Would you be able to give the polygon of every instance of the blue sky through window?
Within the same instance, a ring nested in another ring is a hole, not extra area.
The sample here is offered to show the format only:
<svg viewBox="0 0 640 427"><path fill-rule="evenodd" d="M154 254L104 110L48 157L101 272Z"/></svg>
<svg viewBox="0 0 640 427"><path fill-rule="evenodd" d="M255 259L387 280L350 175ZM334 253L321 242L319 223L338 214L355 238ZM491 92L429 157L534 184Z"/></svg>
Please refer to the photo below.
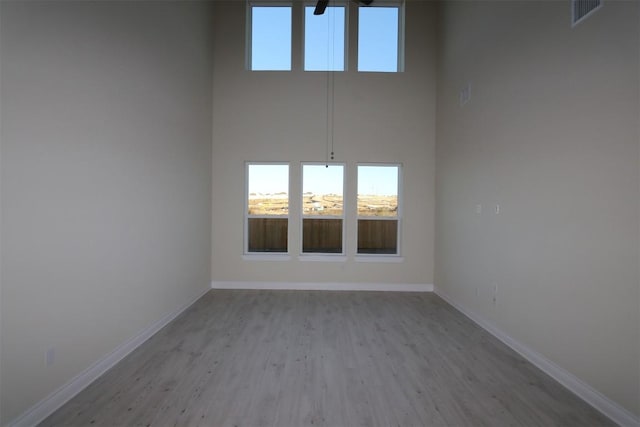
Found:
<svg viewBox="0 0 640 427"><path fill-rule="evenodd" d="M289 166L285 164L250 164L248 167L248 192L263 195L285 193L289 193ZM311 192L315 194L330 194L343 195L344 165L331 165L327 168L323 163L317 165L303 165L303 192Z"/></svg>
<svg viewBox="0 0 640 427"><path fill-rule="evenodd" d="M358 179L357 183L358 191L358 195L398 196L398 166L359 165L358 168Z"/></svg>
<svg viewBox="0 0 640 427"><path fill-rule="evenodd" d="M275 194L284 193L288 194L289 190L289 166L285 164L250 164L248 171L248 188L249 194Z"/></svg>
<svg viewBox="0 0 640 427"><path fill-rule="evenodd" d="M358 71L387 72L398 72L399 22L399 7L373 6L371 7L358 7ZM271 70L276 71L287 71L292 69L292 8L288 6L252 6L251 69L257 71ZM329 6L323 15L313 16L314 6L304 6L304 71L343 71L345 67L345 30L346 10L345 6Z"/></svg>
<svg viewBox="0 0 640 427"><path fill-rule="evenodd" d="M358 52L358 71L385 72L397 72L398 68L399 16L399 7L359 7Z"/></svg>
<svg viewBox="0 0 640 427"><path fill-rule="evenodd" d="M291 39L292 35L291 7L253 6L251 9L252 13L251 48L251 69L259 71L262 70L280 70L282 71L291 70Z"/></svg>
<svg viewBox="0 0 640 427"><path fill-rule="evenodd" d="M345 6L334 6L327 7L323 15L314 15L315 6L305 6L305 46L304 71L344 71L345 47Z"/></svg>
<svg viewBox="0 0 640 427"><path fill-rule="evenodd" d="M268 194L289 193L289 166L285 164L249 164L248 185L249 193ZM358 195L385 195L389 196L398 195L398 166L359 165L358 170ZM344 167L340 165L330 165L328 169L323 165L304 165L304 183L303 192L312 192L318 194L343 194L343 176Z"/></svg>
<svg viewBox="0 0 640 427"><path fill-rule="evenodd" d="M340 165L312 165L303 165L303 193L313 193L319 195L325 195L329 194L342 195L343 191L344 165Z"/></svg>

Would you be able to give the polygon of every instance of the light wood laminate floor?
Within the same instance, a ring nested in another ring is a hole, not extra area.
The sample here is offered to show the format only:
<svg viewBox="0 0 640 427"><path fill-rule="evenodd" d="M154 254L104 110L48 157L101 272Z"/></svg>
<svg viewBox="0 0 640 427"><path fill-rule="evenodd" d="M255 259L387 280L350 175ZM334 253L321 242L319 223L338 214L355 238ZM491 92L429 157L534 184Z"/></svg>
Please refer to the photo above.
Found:
<svg viewBox="0 0 640 427"><path fill-rule="evenodd" d="M215 289L42 423L41 426L457 426L612 426L607 419L465 317L433 293L324 292L294 291L227 291Z"/></svg>

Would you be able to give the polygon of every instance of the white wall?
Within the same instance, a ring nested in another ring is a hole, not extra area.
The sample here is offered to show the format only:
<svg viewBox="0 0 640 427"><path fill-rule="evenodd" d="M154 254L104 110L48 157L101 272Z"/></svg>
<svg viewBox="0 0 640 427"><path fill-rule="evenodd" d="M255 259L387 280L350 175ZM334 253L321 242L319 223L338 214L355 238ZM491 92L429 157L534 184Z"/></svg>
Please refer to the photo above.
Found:
<svg viewBox="0 0 640 427"><path fill-rule="evenodd" d="M202 293L208 287L210 274L212 8L204 2L121 2L1 1L1 64L2 292L1 311L2 425L13 419L131 337ZM46 368L43 354L48 347L55 348L55 364Z"/></svg>
<svg viewBox="0 0 640 427"><path fill-rule="evenodd" d="M346 251L349 258L346 263L302 262L297 259L301 251L300 222L300 161L325 161L327 72L301 72L301 2L294 2L294 33L293 72L251 72L245 70L245 2L217 2L214 68L213 232L212 280L219 281L421 283L430 284L433 280L435 97L435 22L434 6L431 2L409 1L406 7L406 71L402 73L356 73L356 8L351 3L350 71L335 74L335 145L336 161L347 163L347 201L355 199L355 167L357 162L398 162L404 165L404 212L401 248L405 261L401 264L359 263L352 261L355 250L355 205L347 212ZM292 194L289 238L292 260L285 262L243 261L244 161L291 161Z"/></svg>
<svg viewBox="0 0 640 427"><path fill-rule="evenodd" d="M569 2L484 2L444 2L440 19L437 154L436 288L508 335L551 360L631 412L640 415L640 392L639 199L640 195L639 154L639 4L633 1L607 1L598 13L571 30ZM472 85L472 101L461 109L457 93L469 80ZM494 284L498 287L496 304L492 303ZM484 206L481 215L474 212L477 204ZM501 205L500 215L493 213L496 203Z"/></svg>

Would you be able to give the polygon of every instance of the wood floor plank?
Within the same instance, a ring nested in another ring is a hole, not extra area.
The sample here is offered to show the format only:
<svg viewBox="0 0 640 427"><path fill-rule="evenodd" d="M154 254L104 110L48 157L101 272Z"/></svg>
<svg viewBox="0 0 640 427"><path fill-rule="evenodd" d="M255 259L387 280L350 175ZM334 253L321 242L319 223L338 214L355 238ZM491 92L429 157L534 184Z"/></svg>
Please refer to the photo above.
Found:
<svg viewBox="0 0 640 427"><path fill-rule="evenodd" d="M614 424L435 295L427 293L333 292L305 291L234 291L216 290L211 292L47 419L40 426L161 426L314 426L610 426Z"/></svg>

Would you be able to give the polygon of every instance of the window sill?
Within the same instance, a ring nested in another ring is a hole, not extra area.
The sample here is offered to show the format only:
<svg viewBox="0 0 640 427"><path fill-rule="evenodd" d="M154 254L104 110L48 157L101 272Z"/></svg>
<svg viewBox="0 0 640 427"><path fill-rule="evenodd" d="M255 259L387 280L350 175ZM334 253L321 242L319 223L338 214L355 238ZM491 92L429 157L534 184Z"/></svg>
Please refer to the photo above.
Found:
<svg viewBox="0 0 640 427"><path fill-rule="evenodd" d="M347 257L343 255L333 255L329 254L323 255L313 254L305 255L307 254L298 256L298 261L309 262L347 262Z"/></svg>
<svg viewBox="0 0 640 427"><path fill-rule="evenodd" d="M380 263L403 263L405 258L400 256L394 255L361 255L354 256L354 260L357 262Z"/></svg>
<svg viewBox="0 0 640 427"><path fill-rule="evenodd" d="M291 261L291 256L287 254L279 254L273 253L271 254L243 254L242 259L246 261Z"/></svg>

